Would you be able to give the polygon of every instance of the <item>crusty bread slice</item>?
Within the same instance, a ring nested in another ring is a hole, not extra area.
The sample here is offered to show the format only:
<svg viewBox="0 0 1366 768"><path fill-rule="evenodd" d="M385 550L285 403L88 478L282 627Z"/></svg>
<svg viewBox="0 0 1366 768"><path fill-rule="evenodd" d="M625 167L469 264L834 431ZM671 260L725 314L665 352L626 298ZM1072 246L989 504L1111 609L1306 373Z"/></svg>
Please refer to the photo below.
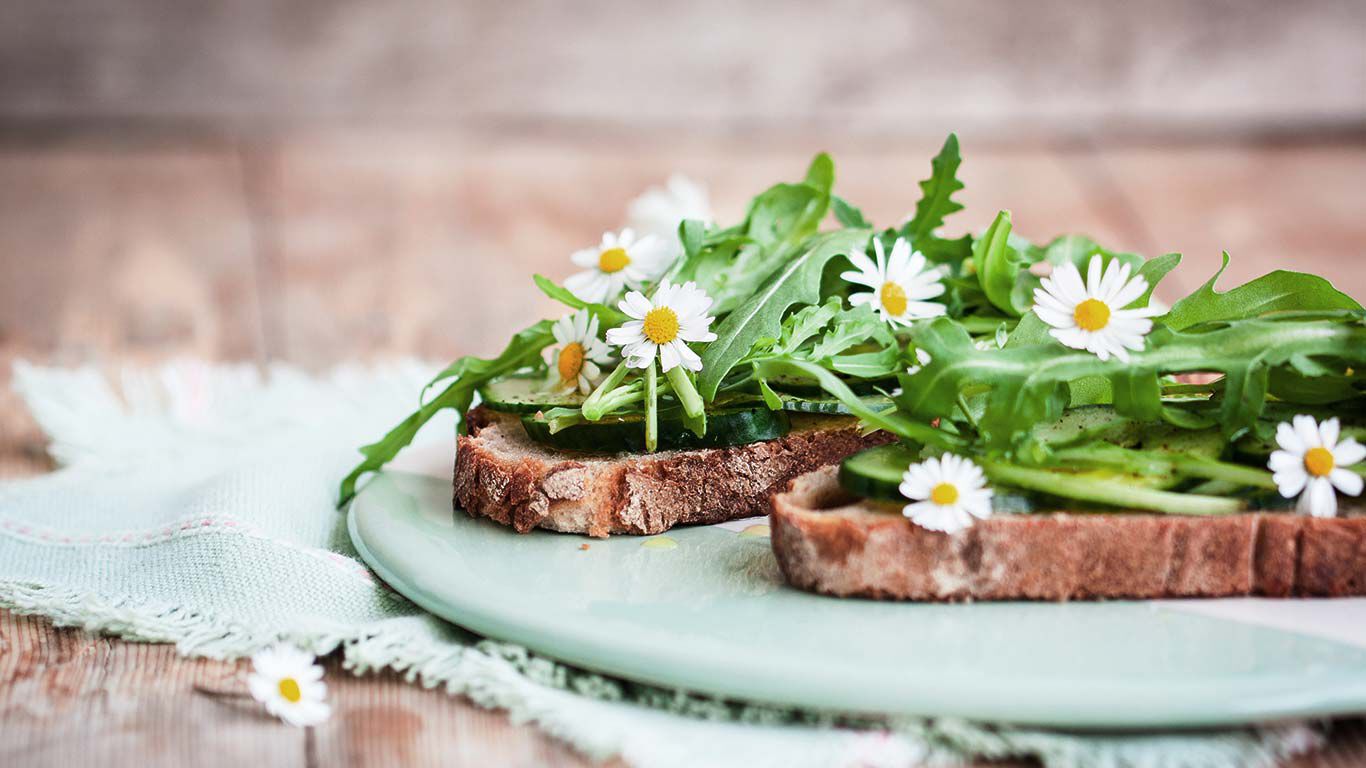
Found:
<svg viewBox="0 0 1366 768"><path fill-rule="evenodd" d="M1366 517L1357 509L1335 519L1264 513L1203 517L1150 514L1039 514L994 516L952 536L923 529L901 516L899 505L853 498L840 487L835 466L798 477L787 491L775 495L771 525L772 545L785 578L796 587L830 595L919 601L1140 599L1258 595L1279 597L1366 595Z"/></svg>
<svg viewBox="0 0 1366 768"><path fill-rule="evenodd" d="M459 436L454 473L454 506L525 532L537 527L602 537L612 534L657 534L679 524L714 523L768 513L771 494L802 473L836 462L859 450L891 440L884 432L862 437L853 417L792 415L792 431L784 438L732 447L637 454L572 452L556 450L528 439L518 417L478 407L467 415L470 434Z"/></svg>

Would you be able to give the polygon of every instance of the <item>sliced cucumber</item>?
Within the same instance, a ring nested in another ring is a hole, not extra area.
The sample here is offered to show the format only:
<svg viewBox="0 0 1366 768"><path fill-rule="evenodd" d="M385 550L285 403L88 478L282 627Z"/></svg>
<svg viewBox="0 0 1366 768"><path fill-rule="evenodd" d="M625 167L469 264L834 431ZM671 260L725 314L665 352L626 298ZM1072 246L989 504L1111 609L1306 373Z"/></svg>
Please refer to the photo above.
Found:
<svg viewBox="0 0 1366 768"><path fill-rule="evenodd" d="M779 438L787 434L791 426L787 412L760 408L728 409L708 412L706 434L699 437L684 425L681 410L671 414L661 413L658 426L658 449L685 449L739 445ZM642 415L608 416L599 421L574 425L551 434L549 424L534 413L522 417L523 425L530 439L559 449L598 452L643 452L645 448L645 427Z"/></svg>
<svg viewBox="0 0 1366 768"><path fill-rule="evenodd" d="M893 443L864 450L845 458L841 464L839 479L842 486L851 493L861 497L889 500L905 500L899 490L903 475L910 464L918 460L917 453L901 443Z"/></svg>
<svg viewBox="0 0 1366 768"><path fill-rule="evenodd" d="M783 410L803 413L824 414L837 414L846 415L850 413L848 407L838 400L831 398L810 398L787 395L781 395ZM877 410L882 410L891 406L893 401L882 395L868 395L860 398L866 405Z"/></svg>
<svg viewBox="0 0 1366 768"><path fill-rule="evenodd" d="M766 380L772 389L782 393L821 398L826 397L824 390L811 379L799 377L777 377ZM874 394L880 391L891 391L897 387L898 383L894 378L874 380L851 379L844 382L857 394Z"/></svg>
<svg viewBox="0 0 1366 768"><path fill-rule="evenodd" d="M893 443L864 450L846 458L842 463L839 474L839 482L850 493L865 498L906 503L907 499L900 493L899 487L907 467L912 463L919 460L918 452L907 447L901 443ZM1035 501L1032 495L995 487L992 498L993 512L1001 514L1023 514L1035 511Z"/></svg>
<svg viewBox="0 0 1366 768"><path fill-rule="evenodd" d="M559 392L549 389L545 378L537 376L513 376L494 380L479 390L483 405L493 410L511 413L526 414L557 407L579 407L585 398L576 391Z"/></svg>

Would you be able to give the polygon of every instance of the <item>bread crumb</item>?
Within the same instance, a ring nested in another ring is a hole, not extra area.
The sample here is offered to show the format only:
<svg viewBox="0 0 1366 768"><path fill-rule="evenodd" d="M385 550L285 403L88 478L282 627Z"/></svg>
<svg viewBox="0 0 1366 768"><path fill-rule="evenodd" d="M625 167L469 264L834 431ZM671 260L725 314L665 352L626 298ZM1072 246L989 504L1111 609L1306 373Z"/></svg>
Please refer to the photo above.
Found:
<svg viewBox="0 0 1366 768"><path fill-rule="evenodd" d="M580 551L588 550L590 549L590 545L588 543L584 543L579 546Z"/></svg>

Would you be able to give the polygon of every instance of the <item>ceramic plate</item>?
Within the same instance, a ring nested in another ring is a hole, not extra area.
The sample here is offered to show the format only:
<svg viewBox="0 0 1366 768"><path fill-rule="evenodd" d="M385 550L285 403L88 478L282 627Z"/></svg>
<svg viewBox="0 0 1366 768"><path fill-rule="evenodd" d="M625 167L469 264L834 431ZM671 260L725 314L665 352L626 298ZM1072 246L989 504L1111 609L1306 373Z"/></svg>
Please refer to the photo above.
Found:
<svg viewBox="0 0 1366 768"><path fill-rule="evenodd" d="M1297 611L1336 617L1337 624L1314 635L1189 611L1178 604L1130 602L1055 604L1008 603L955 605L903 604L826 598L789 589L780 576L762 519L745 524L678 529L657 537L616 537L606 540L545 532L517 535L501 526L452 512L449 480L389 471L370 482L349 511L351 536L362 557L394 588L427 610L477 633L518 643L545 655L608 674L654 684L758 701L849 711L948 716L1071 728L1125 728L1223 725L1300 716L1366 711L1366 643L1351 641L1362 623L1366 601L1251 601L1270 607L1271 623L1298 625ZM1242 611L1244 601L1215 601L1225 613Z"/></svg>

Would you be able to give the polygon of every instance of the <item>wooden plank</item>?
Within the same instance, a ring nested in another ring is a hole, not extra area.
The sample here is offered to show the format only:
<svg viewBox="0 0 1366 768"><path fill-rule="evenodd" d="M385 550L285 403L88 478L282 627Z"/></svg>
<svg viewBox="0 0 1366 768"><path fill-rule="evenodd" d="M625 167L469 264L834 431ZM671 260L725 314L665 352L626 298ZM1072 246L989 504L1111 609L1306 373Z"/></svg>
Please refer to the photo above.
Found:
<svg viewBox="0 0 1366 768"><path fill-rule="evenodd" d="M127 643L93 636L78 630L53 628L45 621L0 610L0 765L51 766L313 766L585 766L585 760L530 727L511 726L506 717L437 691L408 684L392 673L358 678L341 669L338 659L330 658L325 663L333 716L310 736L265 714L249 697L243 698L249 661L231 663L179 658L172 646Z"/></svg>
<svg viewBox="0 0 1366 768"><path fill-rule="evenodd" d="M0 275L0 400L0 443L8 448L1 466L40 460L42 437L9 389L12 361L23 358L63 364L145 361L183 355L236 360L259 360L262 347L255 265L237 152L230 145L179 142L169 145L125 146L89 141L53 145L7 144L0 147Z"/></svg>
<svg viewBox="0 0 1366 768"><path fill-rule="evenodd" d="M248 698L207 695L203 692L242 693L249 664L183 659L168 645L141 645L94 637L77 629L54 629L45 621L0 610L0 764L56 768L70 765L221 766L489 766L586 766L588 761L528 726L512 726L502 714L480 709L459 698L408 684L391 674L353 677L333 658L324 662L334 714L310 739L303 733L268 717ZM1288 762L1287 768L1354 768L1366 763L1366 721L1351 718L1334 724L1326 750ZM978 765L1008 768L1025 763L997 762Z"/></svg>
<svg viewBox="0 0 1366 768"><path fill-rule="evenodd" d="M557 124L628 132L677 128L712 132L837 130L857 135L935 135L951 128L1010 136L1183 127L1233 131L1331 125L1359 130L1366 113L1366 5L1338 0L1191 2L1168 0L1123 4L1078 4L1064 0L1004 5L988 0L949 3L866 0L839 14L819 4L670 0L651 4L649 14L624 0L568 5L547 0L494 3L309 1L289 3L189 1L175 2L77 2L0 4L0 114L14 117L356 122L408 125L419 122L540 130Z"/></svg>
<svg viewBox="0 0 1366 768"><path fill-rule="evenodd" d="M1100 147L1078 162L1092 164L1083 173L1099 179L1099 186L1113 191L1144 224L1143 238L1156 246L1150 252L1178 251L1184 254L1183 265L1168 278L1167 297L1181 296L1203 283L1219 268L1221 251L1228 251L1233 258L1219 285L1224 290L1275 269L1291 269L1319 273L1359 300L1366 300L1366 218L1361 215L1366 198L1361 181L1366 174L1366 143L1139 147Z"/></svg>

